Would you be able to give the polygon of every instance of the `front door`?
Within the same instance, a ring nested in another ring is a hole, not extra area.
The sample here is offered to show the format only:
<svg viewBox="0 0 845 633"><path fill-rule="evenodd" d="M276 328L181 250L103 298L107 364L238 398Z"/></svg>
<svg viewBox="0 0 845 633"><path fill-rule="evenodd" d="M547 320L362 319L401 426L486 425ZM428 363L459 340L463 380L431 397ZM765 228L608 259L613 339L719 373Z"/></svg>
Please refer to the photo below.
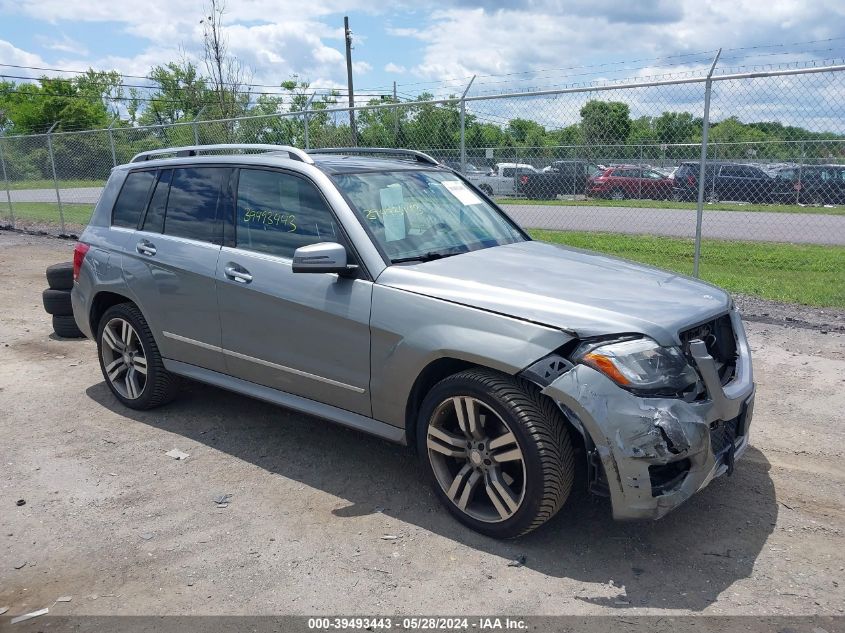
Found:
<svg viewBox="0 0 845 633"><path fill-rule="evenodd" d="M217 268L217 283L222 329L222 346L228 373L236 377L369 416L370 342L369 325L372 283L364 278L342 278L335 274L317 273L292 273L292 259L295 248L317 242L338 242L348 246L346 239L333 213L315 185L303 177L286 172L258 168L239 170L233 235L222 249Z"/></svg>

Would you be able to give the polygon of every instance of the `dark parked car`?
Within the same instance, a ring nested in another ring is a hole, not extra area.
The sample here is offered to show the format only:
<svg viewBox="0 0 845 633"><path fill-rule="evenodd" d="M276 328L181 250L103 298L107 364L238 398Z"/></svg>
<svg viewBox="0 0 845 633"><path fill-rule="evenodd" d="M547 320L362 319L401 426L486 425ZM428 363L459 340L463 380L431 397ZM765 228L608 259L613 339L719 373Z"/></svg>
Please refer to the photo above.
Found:
<svg viewBox="0 0 845 633"><path fill-rule="evenodd" d="M526 173L519 176L517 184L517 193L533 199L554 199L557 195L570 194L579 194L583 192L588 178L599 169L595 163L581 160L562 160L553 162L548 171L537 173Z"/></svg>
<svg viewBox="0 0 845 633"><path fill-rule="evenodd" d="M594 175L588 179L585 192L588 197L595 197L615 199L638 198L661 199L669 199L672 194L672 179L668 176L653 169L623 165L610 167Z"/></svg>
<svg viewBox="0 0 845 633"><path fill-rule="evenodd" d="M811 165L779 168L775 173L775 183L772 198L779 202L809 204L829 204L836 205L845 204L845 165Z"/></svg>
<svg viewBox="0 0 845 633"><path fill-rule="evenodd" d="M720 200L754 202L762 203L771 202L773 190L775 186L775 178L757 166L737 163L712 163L705 166L705 200L713 202ZM697 199L700 165L696 162L687 162L680 165L674 176L673 192L675 199L693 201Z"/></svg>

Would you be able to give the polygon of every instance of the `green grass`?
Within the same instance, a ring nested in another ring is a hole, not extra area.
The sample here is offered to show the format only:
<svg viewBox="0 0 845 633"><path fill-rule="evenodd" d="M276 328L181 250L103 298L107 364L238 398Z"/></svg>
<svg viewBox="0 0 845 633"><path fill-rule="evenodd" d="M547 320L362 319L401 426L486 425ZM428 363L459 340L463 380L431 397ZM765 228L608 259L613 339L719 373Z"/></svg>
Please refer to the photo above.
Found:
<svg viewBox="0 0 845 633"><path fill-rule="evenodd" d="M13 202L12 206L16 220L30 221L59 224L59 209L57 203L19 202ZM71 224L87 224L93 211L93 204L64 203L62 206L65 222ZM9 216L8 203L0 195L0 217L8 222Z"/></svg>
<svg viewBox="0 0 845 633"><path fill-rule="evenodd" d="M37 179L39 180L15 181L9 181L9 187L11 190L32 189L55 189L55 182L51 179ZM92 180L71 179L67 180L58 180L59 188L103 187L106 181L101 180ZM4 185L0 185L1 191Z"/></svg>
<svg viewBox="0 0 845 633"><path fill-rule="evenodd" d="M531 200L523 198L500 198L496 200L499 204L514 205L571 206L617 207L660 209L696 209L696 202L682 202L670 200L645 200L639 199L617 200L594 199L582 200ZM728 211L816 214L833 215L845 215L845 206L835 207L806 206L779 204L746 204L720 202L704 204L704 211Z"/></svg>
<svg viewBox="0 0 845 633"><path fill-rule="evenodd" d="M703 240L700 267L701 278L733 292L752 295L771 300L817 306L845 307L845 247L714 240ZM539 240L593 250L689 275L693 269L694 247L692 239L617 234L536 230L529 230L530 234Z"/></svg>

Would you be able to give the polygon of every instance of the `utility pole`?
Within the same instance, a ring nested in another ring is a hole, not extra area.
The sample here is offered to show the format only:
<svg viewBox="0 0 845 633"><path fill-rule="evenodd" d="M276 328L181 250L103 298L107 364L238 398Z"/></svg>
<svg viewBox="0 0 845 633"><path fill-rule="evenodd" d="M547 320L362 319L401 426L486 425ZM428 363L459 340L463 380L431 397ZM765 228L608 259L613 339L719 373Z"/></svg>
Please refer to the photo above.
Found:
<svg viewBox="0 0 845 633"><path fill-rule="evenodd" d="M349 28L349 18L345 15L344 20L347 71L348 81L348 93L349 113L352 147L357 146L357 132L355 120L354 101L354 95L352 71L351 48L352 34Z"/></svg>

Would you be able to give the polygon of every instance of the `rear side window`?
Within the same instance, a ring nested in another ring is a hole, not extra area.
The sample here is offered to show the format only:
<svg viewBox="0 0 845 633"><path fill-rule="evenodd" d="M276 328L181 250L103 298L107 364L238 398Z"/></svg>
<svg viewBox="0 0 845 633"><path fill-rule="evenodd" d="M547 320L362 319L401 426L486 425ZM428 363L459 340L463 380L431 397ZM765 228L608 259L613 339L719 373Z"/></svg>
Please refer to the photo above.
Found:
<svg viewBox="0 0 845 633"><path fill-rule="evenodd" d="M160 233L163 231L166 206L167 202L172 172L172 170L165 170L160 173L159 178L152 195L143 226L143 230L147 231Z"/></svg>
<svg viewBox="0 0 845 633"><path fill-rule="evenodd" d="M204 168L181 168L173 170L168 198L163 233L168 235L209 242L219 241L222 213L225 203L222 185L224 178L228 176L230 170L222 168Z"/></svg>
<svg viewBox="0 0 845 633"><path fill-rule="evenodd" d="M112 220L112 225L129 228L137 228L142 213L146 205L149 190L155 178L156 171L137 171L129 174L126 179L113 209Z"/></svg>
<svg viewBox="0 0 845 633"><path fill-rule="evenodd" d="M305 179L287 173L253 169L242 169L239 174L236 217L236 242L238 248L291 258L296 248L319 242L343 242L341 234L331 211L314 185Z"/></svg>

